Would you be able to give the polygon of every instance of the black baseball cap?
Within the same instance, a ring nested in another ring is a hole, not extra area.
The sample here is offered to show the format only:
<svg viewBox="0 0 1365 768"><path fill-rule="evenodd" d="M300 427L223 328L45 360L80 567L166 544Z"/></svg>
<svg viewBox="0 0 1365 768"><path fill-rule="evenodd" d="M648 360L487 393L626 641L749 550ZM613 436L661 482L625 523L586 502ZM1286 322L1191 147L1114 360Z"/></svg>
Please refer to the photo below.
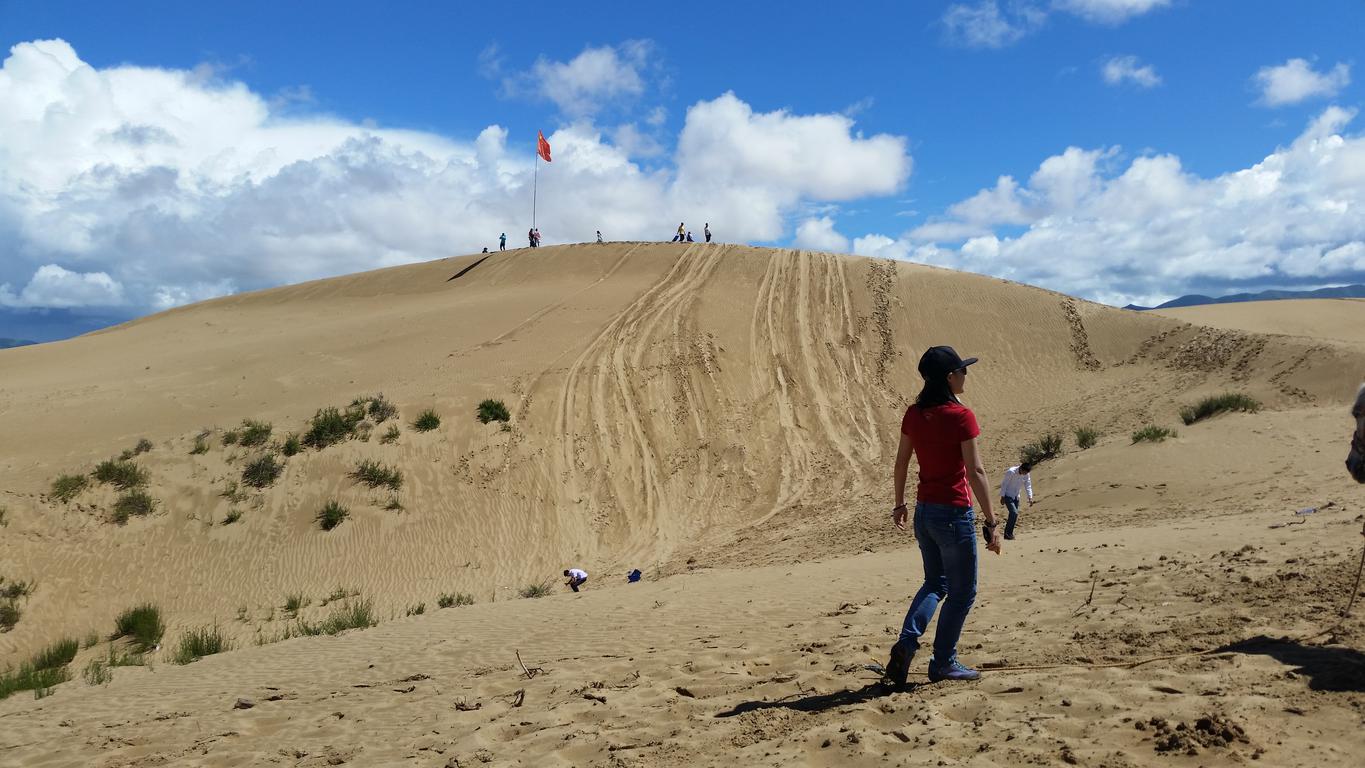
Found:
<svg viewBox="0 0 1365 768"><path fill-rule="evenodd" d="M918 365L918 371L924 379L940 378L952 372L973 364L979 360L975 357L963 359L951 346L935 346L929 348L922 356Z"/></svg>

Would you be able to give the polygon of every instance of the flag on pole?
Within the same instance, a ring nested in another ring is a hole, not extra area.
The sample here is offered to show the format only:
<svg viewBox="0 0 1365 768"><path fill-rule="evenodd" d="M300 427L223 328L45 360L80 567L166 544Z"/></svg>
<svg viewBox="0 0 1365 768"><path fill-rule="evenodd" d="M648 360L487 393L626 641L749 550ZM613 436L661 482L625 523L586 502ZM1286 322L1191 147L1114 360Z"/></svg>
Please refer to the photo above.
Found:
<svg viewBox="0 0 1365 768"><path fill-rule="evenodd" d="M538 154L546 163L551 162L551 150L550 145L543 135L544 134L538 130Z"/></svg>

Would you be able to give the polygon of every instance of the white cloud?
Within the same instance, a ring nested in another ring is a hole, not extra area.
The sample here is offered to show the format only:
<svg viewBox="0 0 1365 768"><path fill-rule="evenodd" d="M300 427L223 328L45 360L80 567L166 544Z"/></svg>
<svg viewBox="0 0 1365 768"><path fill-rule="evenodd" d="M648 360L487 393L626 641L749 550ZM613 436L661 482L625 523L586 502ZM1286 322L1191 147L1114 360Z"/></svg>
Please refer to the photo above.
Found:
<svg viewBox="0 0 1365 768"><path fill-rule="evenodd" d="M835 231L833 219L827 216L817 218L809 218L802 221L797 225L794 241L796 247L804 249L829 252L844 253L849 251L850 243L847 237Z"/></svg>
<svg viewBox="0 0 1365 768"><path fill-rule="evenodd" d="M1314 119L1291 145L1279 148L1251 167L1209 178L1194 175L1173 155L1141 156L1116 169L1117 149L1085 150L1073 147L1044 161L1025 185L1008 177L949 208L948 215L896 238L874 233L853 239L855 253L901 258L999 276L1115 304L1150 303L1188 292L1219 294L1255 287L1315 286L1365 282L1365 135L1346 133L1356 113L1333 106Z"/></svg>
<svg viewBox="0 0 1365 768"><path fill-rule="evenodd" d="M505 78L503 84L509 94L530 94L554 103L568 116L577 117L593 115L613 102L640 97L646 90L645 70L652 64L653 44L646 40L634 40L615 46L587 47L570 61L562 62L540 57L529 71ZM485 68L497 72L501 67L496 48L489 48L481 59Z"/></svg>
<svg viewBox="0 0 1365 768"><path fill-rule="evenodd" d="M1321 73L1314 70L1307 60L1295 57L1282 65L1262 67L1253 77L1261 92L1260 103L1269 106L1279 106L1297 103L1313 97L1333 97L1350 82L1350 68L1348 64L1338 62L1329 72Z"/></svg>
<svg viewBox="0 0 1365 768"><path fill-rule="evenodd" d="M1060 10L1072 13L1092 22L1108 24L1119 24L1129 19L1170 4L1170 0L1054 0L1053 5Z"/></svg>
<svg viewBox="0 0 1365 768"><path fill-rule="evenodd" d="M1102 76L1105 82L1111 85L1119 85L1127 81L1144 88L1151 88L1161 84L1162 80L1151 65L1141 64L1136 56L1128 55L1112 57L1103 63L1101 69Z"/></svg>
<svg viewBox="0 0 1365 768"><path fill-rule="evenodd" d="M55 40L16 45L0 67L0 237L6 252L0 263L0 302L14 306L122 305L136 311L159 309L216 295L480 250L506 231L515 244L528 227L534 135L512 138L505 127L491 125L471 140L371 126L291 110L286 118L243 84L178 70L125 66L98 70L84 63L66 42ZM756 112L732 93L688 108L674 157L660 156L660 169L642 168L631 157L658 154L658 136L629 123L603 130L584 117L548 133L555 162L540 169L538 223L547 243L589 240L597 228L613 239L665 239L679 219L708 222L727 241L772 240L790 231L790 218L814 203L842 202L896 191L911 173L904 137L859 135L846 115Z"/></svg>

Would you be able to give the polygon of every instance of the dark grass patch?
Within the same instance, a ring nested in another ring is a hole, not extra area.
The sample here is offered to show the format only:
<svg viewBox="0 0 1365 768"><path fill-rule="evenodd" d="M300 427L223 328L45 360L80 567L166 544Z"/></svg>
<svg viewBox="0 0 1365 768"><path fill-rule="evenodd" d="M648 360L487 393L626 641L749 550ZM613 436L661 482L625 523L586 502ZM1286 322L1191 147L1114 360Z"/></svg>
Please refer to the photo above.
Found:
<svg viewBox="0 0 1365 768"><path fill-rule="evenodd" d="M308 606L311 601L301 593L295 593L286 596L284 607L284 611L292 617L296 616L301 609Z"/></svg>
<svg viewBox="0 0 1365 768"><path fill-rule="evenodd" d="M554 592L553 581L546 581L540 583L528 585L520 589L518 593L521 598L538 598L551 595Z"/></svg>
<svg viewBox="0 0 1365 768"><path fill-rule="evenodd" d="M112 485L121 490L127 490L147 484L148 479L147 473L131 461L117 460L106 460L98 464L92 475L99 482Z"/></svg>
<svg viewBox="0 0 1365 768"><path fill-rule="evenodd" d="M410 617L424 614L426 606L424 602L407 607L405 615Z"/></svg>
<svg viewBox="0 0 1365 768"><path fill-rule="evenodd" d="M29 581L11 581L6 584L4 578L0 576L0 598L11 599L16 599L20 597L26 597L32 593L36 587L36 583Z"/></svg>
<svg viewBox="0 0 1365 768"><path fill-rule="evenodd" d="M357 589L348 589L339 585L328 595L322 599L319 606L325 606L331 603L335 603L351 597L359 596L361 592Z"/></svg>
<svg viewBox="0 0 1365 768"><path fill-rule="evenodd" d="M42 698L49 694L52 687L69 680L69 671L65 666L53 669L36 669L26 662L17 670L0 674L0 699L4 699L20 691L33 690L36 698Z"/></svg>
<svg viewBox="0 0 1365 768"><path fill-rule="evenodd" d="M115 501L112 513L113 521L121 525L125 524L133 516L143 517L152 514L157 503L148 493L139 489L134 489L123 494Z"/></svg>
<svg viewBox="0 0 1365 768"><path fill-rule="evenodd" d="M443 609L446 608L470 605L474 604L474 599L472 594L462 593L442 593L438 598L438 606Z"/></svg>
<svg viewBox="0 0 1365 768"><path fill-rule="evenodd" d="M349 407L345 413L334 407L319 409L311 420L302 440L304 445L319 450L351 438L358 423L364 419L365 409L361 407Z"/></svg>
<svg viewBox="0 0 1365 768"><path fill-rule="evenodd" d="M230 525L236 523L243 517L243 511L237 508L232 508L225 514L222 524L225 525Z"/></svg>
<svg viewBox="0 0 1365 768"><path fill-rule="evenodd" d="M485 399L478 405L477 412L477 417L480 422L486 424L495 421L506 423L510 421L510 414L503 401L492 399Z"/></svg>
<svg viewBox="0 0 1365 768"><path fill-rule="evenodd" d="M281 446L281 451L284 456L291 457L302 451L302 443L300 437L293 433L289 433L286 437Z"/></svg>
<svg viewBox="0 0 1365 768"><path fill-rule="evenodd" d="M404 510L404 507L397 496L392 496L383 508L383 509L389 511L400 511Z"/></svg>
<svg viewBox="0 0 1365 768"><path fill-rule="evenodd" d="M7 632L13 629L22 617L22 611L16 599L0 599L0 632Z"/></svg>
<svg viewBox="0 0 1365 768"><path fill-rule="evenodd" d="M1163 441L1169 437L1173 437L1177 434L1175 430L1170 429L1153 425L1147 425L1137 430L1132 433L1132 444L1143 442L1159 442Z"/></svg>
<svg viewBox="0 0 1365 768"><path fill-rule="evenodd" d="M87 633L82 643L82 647L86 649L93 647L100 642L100 637L98 632L92 630Z"/></svg>
<svg viewBox="0 0 1365 768"><path fill-rule="evenodd" d="M68 503L89 485L88 477L81 475L61 475L51 484L50 496L64 503Z"/></svg>
<svg viewBox="0 0 1365 768"><path fill-rule="evenodd" d="M295 630L298 634L306 636L325 635L335 635L349 629L361 629L376 626L378 622L373 613L373 606L370 600L349 600L337 606L327 618L317 623L306 622L301 619L296 622Z"/></svg>
<svg viewBox="0 0 1365 768"><path fill-rule="evenodd" d="M1043 435L1036 440L1022 447L1019 454L1021 463L1028 463L1036 467L1041 462L1055 458L1061 454L1062 446L1062 437L1060 433L1048 433Z"/></svg>
<svg viewBox="0 0 1365 768"><path fill-rule="evenodd" d="M282 473L284 465L277 461L273 453L267 453L246 464L242 473L242 481L249 486L260 489L272 485Z"/></svg>
<svg viewBox="0 0 1365 768"><path fill-rule="evenodd" d="M400 489L402 485L402 474L400 470L368 459L362 461L350 474L351 478L372 488L384 486L394 490Z"/></svg>
<svg viewBox="0 0 1365 768"><path fill-rule="evenodd" d="M438 428L441 422L439 416L431 409L426 409L412 422L412 427L419 432L427 432Z"/></svg>
<svg viewBox="0 0 1365 768"><path fill-rule="evenodd" d="M272 423L249 420L243 420L240 430L239 442L242 446L251 447L265 445L270 439L273 430Z"/></svg>
<svg viewBox="0 0 1365 768"><path fill-rule="evenodd" d="M340 504L336 501L328 501L318 513L316 518L321 528L326 531L330 531L342 523L349 515L348 509Z"/></svg>
<svg viewBox="0 0 1365 768"><path fill-rule="evenodd" d="M401 434L398 426L395 424L389 427L380 437L380 444L391 444L397 442Z"/></svg>
<svg viewBox="0 0 1365 768"><path fill-rule="evenodd" d="M1192 406L1184 406L1180 411L1180 416L1184 425L1190 425L1223 412L1236 411L1254 413L1258 411L1261 405L1258 400L1242 393L1225 393L1225 394L1207 397Z"/></svg>
<svg viewBox="0 0 1365 768"><path fill-rule="evenodd" d="M378 394L369 400L367 411L368 416L377 424L381 424L387 421L398 417L398 410L396 406L385 398L382 394Z"/></svg>
<svg viewBox="0 0 1365 768"><path fill-rule="evenodd" d="M126 610L117 617L115 638L126 637L131 639L135 648L141 653L153 650L161 640L165 630L165 626L159 608L149 603Z"/></svg>
<svg viewBox="0 0 1365 768"><path fill-rule="evenodd" d="M1075 440L1079 449L1084 450L1091 448L1096 444L1100 434L1097 430L1087 427L1080 427L1075 430Z"/></svg>
<svg viewBox="0 0 1365 768"><path fill-rule="evenodd" d="M57 641L34 656L31 662L35 669L51 669L69 664L74 658L79 648L79 641L75 638L64 638Z"/></svg>
<svg viewBox="0 0 1365 768"><path fill-rule="evenodd" d="M177 664L187 664L207 656L231 650L232 646L227 636L216 626L206 626L191 630L181 637L176 653L172 657L172 661Z"/></svg>
<svg viewBox="0 0 1365 768"><path fill-rule="evenodd" d="M83 677L86 683L91 686L102 685L106 685L112 681L112 674L107 663L101 659L92 659L83 670Z"/></svg>
<svg viewBox="0 0 1365 768"><path fill-rule="evenodd" d="M193 447L190 452L191 455L201 455L207 453L209 449L209 446L207 438L203 436L197 436Z"/></svg>
<svg viewBox="0 0 1365 768"><path fill-rule="evenodd" d="M234 445L238 443L241 434L236 430L229 430L224 433L222 440L224 445Z"/></svg>
<svg viewBox="0 0 1365 768"><path fill-rule="evenodd" d="M154 447L151 441L145 438L140 438L133 448L124 450L120 455L120 459L125 461L143 453L151 451Z"/></svg>
<svg viewBox="0 0 1365 768"><path fill-rule="evenodd" d="M235 481L229 481L222 492L219 495L233 503L238 503L247 499L247 494L239 488L239 484Z"/></svg>

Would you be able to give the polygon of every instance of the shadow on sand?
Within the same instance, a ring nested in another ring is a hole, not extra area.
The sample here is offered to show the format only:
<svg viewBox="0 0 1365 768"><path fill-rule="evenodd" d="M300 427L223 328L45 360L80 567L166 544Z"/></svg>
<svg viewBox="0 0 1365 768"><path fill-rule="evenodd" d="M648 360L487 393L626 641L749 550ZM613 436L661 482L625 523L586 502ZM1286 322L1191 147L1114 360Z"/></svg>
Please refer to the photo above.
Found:
<svg viewBox="0 0 1365 768"><path fill-rule="evenodd" d="M822 712L830 709L862 703L889 695L896 692L908 692L914 690L914 685L908 685L897 690L879 681L857 689L848 689L825 694L818 694L795 698L789 697L773 701L755 701L741 702L731 709L715 714L716 718L731 717L754 711L782 708L805 712Z"/></svg>
<svg viewBox="0 0 1365 768"><path fill-rule="evenodd" d="M1217 651L1270 656L1284 664L1295 667L1294 672L1309 677L1309 688L1318 691L1349 692L1365 692L1365 653L1349 648L1305 645L1290 639L1259 636L1221 647Z"/></svg>

